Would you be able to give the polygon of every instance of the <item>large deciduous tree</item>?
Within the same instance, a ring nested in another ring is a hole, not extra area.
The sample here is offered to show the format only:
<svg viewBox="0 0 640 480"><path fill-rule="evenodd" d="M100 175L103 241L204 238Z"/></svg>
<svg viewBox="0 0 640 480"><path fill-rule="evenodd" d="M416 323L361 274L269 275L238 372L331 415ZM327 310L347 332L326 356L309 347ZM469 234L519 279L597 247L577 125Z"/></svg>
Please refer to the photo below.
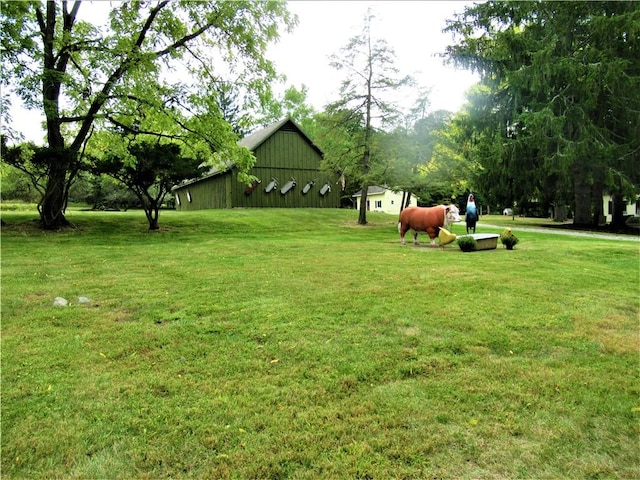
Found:
<svg viewBox="0 0 640 480"><path fill-rule="evenodd" d="M504 200L517 201L536 196L560 207L570 201L575 213L574 224L590 224L600 217L603 191L608 190L618 199L633 197L639 192L640 173L637 167L640 157L640 2L522 2L488 1L466 9L447 29L461 36L460 42L448 49L448 55L456 62L480 73L482 89L478 90L470 119L478 125L476 141L486 143L476 151L488 154L480 159L487 177L484 183L492 186ZM614 224L619 223L622 217L614 214Z"/></svg>
<svg viewBox="0 0 640 480"><path fill-rule="evenodd" d="M341 99L328 107L328 112L340 112L338 117L348 124L354 120L363 121L362 137L357 147L359 151L359 168L362 175L362 193L358 224L366 224L366 200L370 177L372 146L376 121L383 123L391 120L399 112L390 99L392 93L396 93L399 88L412 82L410 77L400 77L394 65L394 50L382 39L375 40L371 31L373 14L369 11L365 17L362 33L350 39L347 45L341 49L339 55L331 56L331 65L338 70L345 71L347 76L342 82L340 90Z"/></svg>
<svg viewBox="0 0 640 480"><path fill-rule="evenodd" d="M43 196L38 207L43 228L54 229L68 224L64 214L70 186L78 172L84 168L83 152L95 128L113 127L126 132L142 131L162 137L178 138L185 143L201 142L221 158L233 156L237 138L228 126L216 102L216 87L228 71L256 102L269 97L269 82L276 76L273 66L264 56L267 44L277 39L279 28L292 26L294 22L283 3L270 1L245 1L173 2L162 0L153 2L123 2L111 7L108 26L99 27L79 18L83 2L2 2L2 84L20 96L27 107L43 111L46 121L47 146L42 155L46 176ZM239 169L249 170L251 157L240 154ZM5 106L8 98L4 90L2 99Z"/></svg>

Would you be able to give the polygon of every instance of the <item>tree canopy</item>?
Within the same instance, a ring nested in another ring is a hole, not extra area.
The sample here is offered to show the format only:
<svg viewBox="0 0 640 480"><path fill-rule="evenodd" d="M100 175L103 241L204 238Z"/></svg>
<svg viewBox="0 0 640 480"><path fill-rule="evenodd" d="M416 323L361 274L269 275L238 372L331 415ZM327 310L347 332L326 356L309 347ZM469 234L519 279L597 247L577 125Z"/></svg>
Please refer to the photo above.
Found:
<svg viewBox="0 0 640 480"><path fill-rule="evenodd" d="M83 152L90 148L93 131L108 129L171 139L183 143L195 151L207 150L213 154L210 162L232 157L242 172L251 168L253 157L236 146L237 136L224 117L219 104L219 88L230 76L239 88L245 105L258 105L271 97L270 82L277 76L273 66L264 56L268 43L277 40L279 29L292 27L295 23L284 3L263 1L239 2L160 2L122 2L110 9L108 25L100 26L81 20L79 14L84 2L2 2L2 86L20 96L27 107L42 111L46 119L47 145L43 156L46 172L43 196L38 207L43 228L57 228L67 223L64 214L69 187L78 172L86 168ZM3 88L3 104L8 102L7 90Z"/></svg>
<svg viewBox="0 0 640 480"><path fill-rule="evenodd" d="M96 167L98 172L104 173L116 179L129 188L137 197L141 203L148 221L150 230L159 230L159 225L158 221L160 209L166 196L170 191L172 187L187 179L196 177L204 171L202 158L185 156L176 143L151 142L147 140L138 141L122 142L127 145L125 151L115 151L109 152L97 161Z"/></svg>
<svg viewBox="0 0 640 480"><path fill-rule="evenodd" d="M633 198L639 192L640 128L640 4L633 2L520 2L488 1L468 8L449 24L448 30L458 34L461 40L449 48L447 54L454 63L481 73L481 85L472 93L466 119L473 128L473 149L468 151L483 165L478 181L496 201L508 203L537 199L559 209L568 204L574 211L576 224L590 224L600 218L603 191L611 191L620 203L625 196Z"/></svg>

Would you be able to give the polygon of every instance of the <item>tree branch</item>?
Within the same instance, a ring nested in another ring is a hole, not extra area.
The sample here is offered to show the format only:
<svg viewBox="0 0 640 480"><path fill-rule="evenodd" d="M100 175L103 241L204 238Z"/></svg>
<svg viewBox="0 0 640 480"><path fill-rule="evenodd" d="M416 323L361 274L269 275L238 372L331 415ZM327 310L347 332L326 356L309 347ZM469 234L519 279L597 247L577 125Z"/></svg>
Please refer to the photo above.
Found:
<svg viewBox="0 0 640 480"><path fill-rule="evenodd" d="M160 2L151 10L145 23L138 35L135 44L136 48L125 57L117 68L112 73L108 78L101 91L96 96L92 103L80 129L70 148L78 150L84 141L96 117L98 111L106 101L111 91L116 84L133 65L134 63L133 53L136 53L144 41L149 30L160 10L168 4L170 0L165 0Z"/></svg>
<svg viewBox="0 0 640 480"><path fill-rule="evenodd" d="M198 37L211 28L214 25L210 22L208 23L191 34L186 36L175 42L173 44L162 50L155 52L156 57L160 57L166 55L174 51L183 46L188 42L193 39Z"/></svg>
<svg viewBox="0 0 640 480"><path fill-rule="evenodd" d="M128 133L136 135L141 134L153 136L159 138L165 138L183 140L183 137L176 135L169 135L160 133L153 131L147 131L134 128L123 123L117 120L109 115L105 115L104 118L116 126Z"/></svg>

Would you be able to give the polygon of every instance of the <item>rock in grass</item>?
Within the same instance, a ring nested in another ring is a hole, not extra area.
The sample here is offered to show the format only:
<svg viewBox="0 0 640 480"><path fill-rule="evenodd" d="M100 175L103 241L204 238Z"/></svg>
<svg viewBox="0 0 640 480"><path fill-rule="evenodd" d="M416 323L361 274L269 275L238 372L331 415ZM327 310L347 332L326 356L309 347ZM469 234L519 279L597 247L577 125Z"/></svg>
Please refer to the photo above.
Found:
<svg viewBox="0 0 640 480"><path fill-rule="evenodd" d="M78 302L78 303L83 304L87 304L91 302L90 298L82 296L81 296L77 298Z"/></svg>
<svg viewBox="0 0 640 480"><path fill-rule="evenodd" d="M65 298L61 297L55 297L54 302L53 300L53 305L57 307L64 307L68 306L68 302Z"/></svg>

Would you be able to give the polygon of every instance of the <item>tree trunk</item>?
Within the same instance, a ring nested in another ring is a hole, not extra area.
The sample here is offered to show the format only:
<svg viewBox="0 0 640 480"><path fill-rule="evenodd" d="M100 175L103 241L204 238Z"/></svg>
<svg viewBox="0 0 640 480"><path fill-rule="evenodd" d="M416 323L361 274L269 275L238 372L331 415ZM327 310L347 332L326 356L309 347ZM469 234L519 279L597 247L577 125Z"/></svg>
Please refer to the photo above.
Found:
<svg viewBox="0 0 640 480"><path fill-rule="evenodd" d="M584 169L584 165L580 164L577 162L574 168L574 198L575 204L574 225L581 226L590 226L592 218L591 213L591 188L588 181L588 177Z"/></svg>
<svg viewBox="0 0 640 480"><path fill-rule="evenodd" d="M64 215L64 211L67 201L65 196L67 191L67 174L69 170L69 156L65 150L65 144L61 129L59 113L59 97L61 89L61 72L65 71L68 58L68 54L57 57L54 53L56 18L56 2L46 2L46 16L38 9L37 14L41 29L43 48L44 73L42 77L42 95L47 128L48 150L42 153L41 161L48 166L47 181L44 194L38 205L41 221L41 226L45 229L54 230L69 224ZM57 59L61 64L56 65Z"/></svg>
<svg viewBox="0 0 640 480"><path fill-rule="evenodd" d="M42 229L53 230L70 225L65 215L68 199L69 187L77 168L73 168L78 152L65 147L59 123L53 120L47 120L49 148L42 152L42 161L48 168L47 182L44 193L38 205Z"/></svg>
<svg viewBox="0 0 640 480"><path fill-rule="evenodd" d="M411 191L407 191L407 195L405 205L404 203L404 208L406 208L410 206L411 202L411 195L412 195Z"/></svg>
<svg viewBox="0 0 640 480"><path fill-rule="evenodd" d="M147 218L149 225L149 230L159 230L159 225L158 221L159 215L159 207L147 208L145 206L145 214Z"/></svg>
<svg viewBox="0 0 640 480"><path fill-rule="evenodd" d="M159 222L158 224L160 204L152 199L143 194L136 192L137 196L142 202L146 217L148 221L149 225L149 230L154 231L159 229Z"/></svg>
<svg viewBox="0 0 640 480"><path fill-rule="evenodd" d="M362 225L366 225L367 221L366 217L367 207L366 203L368 194L368 182L367 178L370 168L370 149L369 145L370 133L370 125L368 125L365 134L365 148L363 156L363 172L365 179L363 182L362 189L361 204L359 213L358 224Z"/></svg>
<svg viewBox="0 0 640 480"><path fill-rule="evenodd" d="M64 185L65 181L64 172L62 172L62 176L56 175L50 175L48 179L45 193L39 206L41 224L42 228L49 230L53 230L70 225L64 214L64 208L66 204L66 200L64 197Z"/></svg>
<svg viewBox="0 0 640 480"><path fill-rule="evenodd" d="M603 207L603 198L605 181L604 174L604 169L598 167L594 172L594 183L592 189L592 193L591 197L593 205L592 206L593 215L592 220L592 225L596 227L605 223L605 219Z"/></svg>
<svg viewBox="0 0 640 480"><path fill-rule="evenodd" d="M624 217L626 205L623 196L619 193L613 193L612 196L613 209L612 216L612 220L610 225L611 231L619 231L623 230L626 225Z"/></svg>
<svg viewBox="0 0 640 480"><path fill-rule="evenodd" d="M149 221L149 230L154 231L156 231L160 229L159 225L157 215L156 217L150 220Z"/></svg>
<svg viewBox="0 0 640 480"><path fill-rule="evenodd" d="M363 225L367 224L366 214L367 210L367 202L368 184L364 182L362 188L361 202L359 211L358 224Z"/></svg>
<svg viewBox="0 0 640 480"><path fill-rule="evenodd" d="M68 150L58 151L49 150L43 155L47 155L45 160L49 168L49 172L44 193L38 205L38 209L42 228L49 230L54 230L71 225L64 215L66 210L69 190L71 166L73 152Z"/></svg>
<svg viewBox="0 0 640 480"><path fill-rule="evenodd" d="M363 181L362 200L359 213L358 224L363 225L367 224L366 214L367 208L366 202L368 191L368 176L370 168L370 156L372 128L371 124L372 90L373 68L372 64L371 43L371 38L369 34L368 39L368 52L369 50L368 63L367 96L365 101L366 105L365 124L365 134L363 160L362 170L365 180Z"/></svg>
<svg viewBox="0 0 640 480"><path fill-rule="evenodd" d="M568 214L565 202L561 201L556 201L554 207L554 215L553 222L563 222L567 220Z"/></svg>

